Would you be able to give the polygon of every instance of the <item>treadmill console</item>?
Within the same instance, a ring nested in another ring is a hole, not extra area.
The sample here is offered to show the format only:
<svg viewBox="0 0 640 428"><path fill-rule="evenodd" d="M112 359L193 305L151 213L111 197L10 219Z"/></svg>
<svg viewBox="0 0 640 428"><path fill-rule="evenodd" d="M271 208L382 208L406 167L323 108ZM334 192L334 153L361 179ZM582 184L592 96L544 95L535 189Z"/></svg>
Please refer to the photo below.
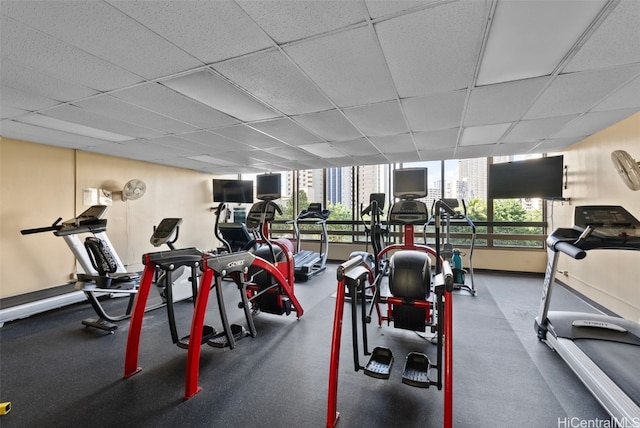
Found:
<svg viewBox="0 0 640 428"><path fill-rule="evenodd" d="M577 206L574 212L574 226L582 230L591 227L600 235L608 237L640 237L640 222L624 208L620 206Z"/></svg>
<svg viewBox="0 0 640 428"><path fill-rule="evenodd" d="M421 225L428 221L428 210L426 204L423 202L415 200L402 200L397 202L393 205L389 214L389 222L392 224L417 224Z"/></svg>

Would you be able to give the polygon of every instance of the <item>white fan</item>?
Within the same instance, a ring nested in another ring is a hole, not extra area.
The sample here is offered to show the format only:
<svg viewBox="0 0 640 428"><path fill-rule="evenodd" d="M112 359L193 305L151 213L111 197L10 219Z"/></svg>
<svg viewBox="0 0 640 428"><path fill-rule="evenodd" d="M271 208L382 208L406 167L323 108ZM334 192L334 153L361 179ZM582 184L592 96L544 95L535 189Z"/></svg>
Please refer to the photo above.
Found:
<svg viewBox="0 0 640 428"><path fill-rule="evenodd" d="M137 179L132 179L126 183L122 191L122 201L131 200L136 200L142 197L146 190L146 185L144 181Z"/></svg>
<svg viewBox="0 0 640 428"><path fill-rule="evenodd" d="M640 163L633 159L626 151L620 150L616 150L611 153L611 158L615 168L626 185L632 190L636 191L640 190Z"/></svg>

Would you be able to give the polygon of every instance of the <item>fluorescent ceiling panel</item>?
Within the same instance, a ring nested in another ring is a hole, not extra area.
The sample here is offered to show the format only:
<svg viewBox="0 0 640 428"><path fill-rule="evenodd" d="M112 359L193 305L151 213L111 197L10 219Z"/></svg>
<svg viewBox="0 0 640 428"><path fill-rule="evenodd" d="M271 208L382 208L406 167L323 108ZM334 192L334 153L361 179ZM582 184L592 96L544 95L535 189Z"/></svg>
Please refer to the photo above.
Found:
<svg viewBox="0 0 640 428"><path fill-rule="evenodd" d="M90 146L95 146L109 144L107 141L70 133L19 122L15 121L1 121L2 137L28 141L38 143L70 148L84 148Z"/></svg>
<svg viewBox="0 0 640 428"><path fill-rule="evenodd" d="M328 158L341 157L345 155L344 153L336 149L328 143L318 143L314 144L311 144L300 146L301 149L305 150L314 155L318 156L322 158Z"/></svg>
<svg viewBox="0 0 640 428"><path fill-rule="evenodd" d="M241 120L248 121L260 120L274 118L280 115L253 98L222 79L205 70L163 81L163 84L180 93Z"/></svg>
<svg viewBox="0 0 640 428"><path fill-rule="evenodd" d="M156 82L151 82L111 93L112 96L155 112L161 114L174 118L201 128L213 128L223 126L229 126L240 122L226 114L214 109L183 95L176 92Z"/></svg>
<svg viewBox="0 0 640 428"><path fill-rule="evenodd" d="M460 139L460 146L483 145L497 143L505 132L511 125L511 123L506 123L502 124L498 124L481 126L469 127L465 128Z"/></svg>
<svg viewBox="0 0 640 428"><path fill-rule="evenodd" d="M57 130L107 141L111 141L118 142L132 140L135 138L133 137L119 134L78 124L39 114L33 114L21 117L20 118L20 122Z"/></svg>
<svg viewBox="0 0 640 428"><path fill-rule="evenodd" d="M477 80L477 86L541 76L550 75L602 9L606 2L603 0L593 1L499 1L492 21L488 39Z"/></svg>

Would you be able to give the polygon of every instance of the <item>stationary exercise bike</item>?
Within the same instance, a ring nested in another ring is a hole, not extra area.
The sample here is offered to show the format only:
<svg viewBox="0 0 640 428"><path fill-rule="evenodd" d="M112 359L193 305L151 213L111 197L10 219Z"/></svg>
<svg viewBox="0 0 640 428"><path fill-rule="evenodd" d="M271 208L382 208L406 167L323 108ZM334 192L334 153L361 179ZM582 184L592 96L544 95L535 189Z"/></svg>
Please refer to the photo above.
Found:
<svg viewBox="0 0 640 428"><path fill-rule="evenodd" d="M435 333L437 349L435 362L422 352L411 352L407 355L401 381L407 385L422 388L434 386L438 389L444 388L444 426L452 427L453 346L452 305L453 276L449 263L442 258L439 243L440 214L436 214L436 249L414 243L414 225L424 225L428 218L428 210L425 204L417 199L426 196L427 169L413 168L394 171L394 196L401 199L392 206L389 215L389 224L402 225L404 230L404 243L389 245L381 250L376 261L376 267L385 255L392 253L389 259L388 287L383 287L384 272L374 273L363 257L357 256L340 265L337 270L338 280L330 362L328 402L326 427L334 427L338 420L337 399L342 324L346 293L351 297L352 342L354 370L376 379L389 379L394 359L391 349L377 345L370 353L368 345L367 324L371 323L371 315L367 311L365 294L373 286L374 294L370 309L375 308L378 316L378 326L382 326L383 322L396 328L424 333L428 329ZM368 363L362 367L360 361L358 319L361 325L361 336L365 355L371 355ZM435 263L435 282L431 283L431 257ZM437 213L446 208L436 203ZM360 295L360 318L356 301ZM386 306L386 313L382 314L380 305Z"/></svg>

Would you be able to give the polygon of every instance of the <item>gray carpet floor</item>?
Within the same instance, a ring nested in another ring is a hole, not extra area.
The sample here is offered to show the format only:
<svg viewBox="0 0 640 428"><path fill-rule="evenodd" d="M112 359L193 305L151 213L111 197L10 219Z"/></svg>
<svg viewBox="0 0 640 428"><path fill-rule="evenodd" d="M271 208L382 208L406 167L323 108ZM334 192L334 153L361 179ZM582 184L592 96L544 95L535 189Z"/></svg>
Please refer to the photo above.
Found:
<svg viewBox="0 0 640 428"><path fill-rule="evenodd" d="M143 370L129 379L122 379L128 322L121 322L114 335L81 326L80 319L94 316L88 304L78 304L6 324L0 331L0 401L12 401L12 412L0 417L2 428L61 427L324 427L326 422L329 358L336 289L335 263L324 273L308 281L296 283L296 293L306 312L301 318L260 314L255 317L258 336L240 340L234 350L202 347L199 383L203 390L187 401L183 400L186 351L171 344L165 309L147 312L143 326L139 363ZM476 272L477 297L468 296L463 290L454 295L454 421L456 427L547 427L570 426L565 421L609 420L606 413L556 354L537 340L533 326L542 287L542 275ZM404 357L411 351L423 352L435 358L435 346L419 334L373 324L368 327L370 348L379 345L392 348L396 361L389 380L373 379L353 370L349 312L345 312L338 392L339 427L437 427L443 424L443 393L434 388L414 388L401 383ZM554 293L554 309L594 310L559 286ZM225 292L230 321L242 322L242 313L236 306L239 294L230 282ZM180 332L187 334L192 307L187 301L175 305ZM221 328L212 294L206 322ZM124 305L123 298L104 303L112 306Z"/></svg>

